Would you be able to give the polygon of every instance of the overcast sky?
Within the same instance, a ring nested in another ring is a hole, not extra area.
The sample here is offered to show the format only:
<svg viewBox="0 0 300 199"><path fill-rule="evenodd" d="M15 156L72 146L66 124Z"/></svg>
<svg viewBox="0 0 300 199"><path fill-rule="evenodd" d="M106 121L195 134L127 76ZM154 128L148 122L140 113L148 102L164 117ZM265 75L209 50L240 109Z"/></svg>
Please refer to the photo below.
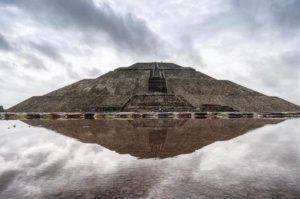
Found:
<svg viewBox="0 0 300 199"><path fill-rule="evenodd" d="M130 65L136 62L147 61L163 61L174 62L183 66L191 66L202 72L219 79L227 79L269 95L279 96L300 105L300 1L296 0L240 0L179 0L167 1L153 0L149 1L143 0L135 1L127 0L0 0L0 104L7 108L33 95L41 95L84 78L94 78L117 67Z"/></svg>

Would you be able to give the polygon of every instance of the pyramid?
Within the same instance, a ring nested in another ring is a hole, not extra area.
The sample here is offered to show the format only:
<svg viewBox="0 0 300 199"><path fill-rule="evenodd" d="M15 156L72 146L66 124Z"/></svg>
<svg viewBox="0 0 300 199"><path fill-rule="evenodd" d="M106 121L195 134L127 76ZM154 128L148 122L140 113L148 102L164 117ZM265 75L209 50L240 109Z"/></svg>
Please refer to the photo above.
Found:
<svg viewBox="0 0 300 199"><path fill-rule="evenodd" d="M9 111L20 112L67 112L90 111L104 112L117 111L134 111L138 112L149 111L234 111L257 112L300 111L300 107L294 104L282 99L265 95L227 80L218 80L189 67L183 67L173 63L153 63L137 63L127 67L120 67L95 79L84 79L68 86L59 89L42 96L34 96L10 108Z"/></svg>

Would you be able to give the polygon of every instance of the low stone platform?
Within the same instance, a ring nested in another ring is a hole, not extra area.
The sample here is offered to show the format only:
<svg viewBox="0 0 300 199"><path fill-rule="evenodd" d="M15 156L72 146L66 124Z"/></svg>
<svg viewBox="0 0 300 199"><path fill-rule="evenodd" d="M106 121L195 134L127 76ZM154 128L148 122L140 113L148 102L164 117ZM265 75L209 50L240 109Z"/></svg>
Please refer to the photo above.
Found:
<svg viewBox="0 0 300 199"><path fill-rule="evenodd" d="M39 119L43 120L52 119L66 119L64 120L80 119L134 119L138 118L143 119L196 119L228 119L251 118L256 119L263 118L265 119L268 118L272 119L277 118L283 119L282 118L290 119L288 118L300 118L300 112L282 112L266 113L244 112L142 112L106 112L102 113L98 112L80 112L76 113L64 112L56 112L50 113L46 112L40 113L23 113L9 112L0 113L0 120L26 120Z"/></svg>
<svg viewBox="0 0 300 199"><path fill-rule="evenodd" d="M122 112L142 112L140 113L149 112L183 112L188 111L186 112L191 112L196 109L180 95L166 94L148 94L146 95L136 95L131 98L122 108Z"/></svg>

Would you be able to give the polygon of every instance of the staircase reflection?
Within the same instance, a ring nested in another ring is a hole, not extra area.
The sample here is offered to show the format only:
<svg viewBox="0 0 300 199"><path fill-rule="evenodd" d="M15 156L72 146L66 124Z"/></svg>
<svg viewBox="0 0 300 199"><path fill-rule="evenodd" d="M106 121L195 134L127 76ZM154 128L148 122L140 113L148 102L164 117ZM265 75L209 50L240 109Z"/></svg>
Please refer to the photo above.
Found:
<svg viewBox="0 0 300 199"><path fill-rule="evenodd" d="M23 121L32 126L40 126L52 130L56 132L76 139L85 143L95 143L121 154L128 154L140 158L165 158L190 153L214 142L219 141L232 139L267 124L276 124L284 120L258 119L223 119L219 120L215 119L209 120L171 120L165 119L163 120L31 120Z"/></svg>

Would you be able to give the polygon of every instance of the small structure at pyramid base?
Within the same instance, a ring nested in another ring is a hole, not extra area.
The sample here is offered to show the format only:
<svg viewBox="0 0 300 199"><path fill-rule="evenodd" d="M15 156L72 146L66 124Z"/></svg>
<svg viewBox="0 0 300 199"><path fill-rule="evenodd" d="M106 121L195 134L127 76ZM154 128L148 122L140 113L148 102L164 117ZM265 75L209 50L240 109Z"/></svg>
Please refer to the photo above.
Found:
<svg viewBox="0 0 300 199"><path fill-rule="evenodd" d="M184 67L171 63L154 63L137 63L127 67L118 68L95 79L85 79L42 96L38 96L32 97L8 109L8 111L15 112L118 112L122 111L127 112L187 112L197 112L201 111L210 112L233 112L237 111L246 112L277 112L300 111L300 107L292 103L276 97L271 97L226 80L218 80L199 72L192 68Z"/></svg>

